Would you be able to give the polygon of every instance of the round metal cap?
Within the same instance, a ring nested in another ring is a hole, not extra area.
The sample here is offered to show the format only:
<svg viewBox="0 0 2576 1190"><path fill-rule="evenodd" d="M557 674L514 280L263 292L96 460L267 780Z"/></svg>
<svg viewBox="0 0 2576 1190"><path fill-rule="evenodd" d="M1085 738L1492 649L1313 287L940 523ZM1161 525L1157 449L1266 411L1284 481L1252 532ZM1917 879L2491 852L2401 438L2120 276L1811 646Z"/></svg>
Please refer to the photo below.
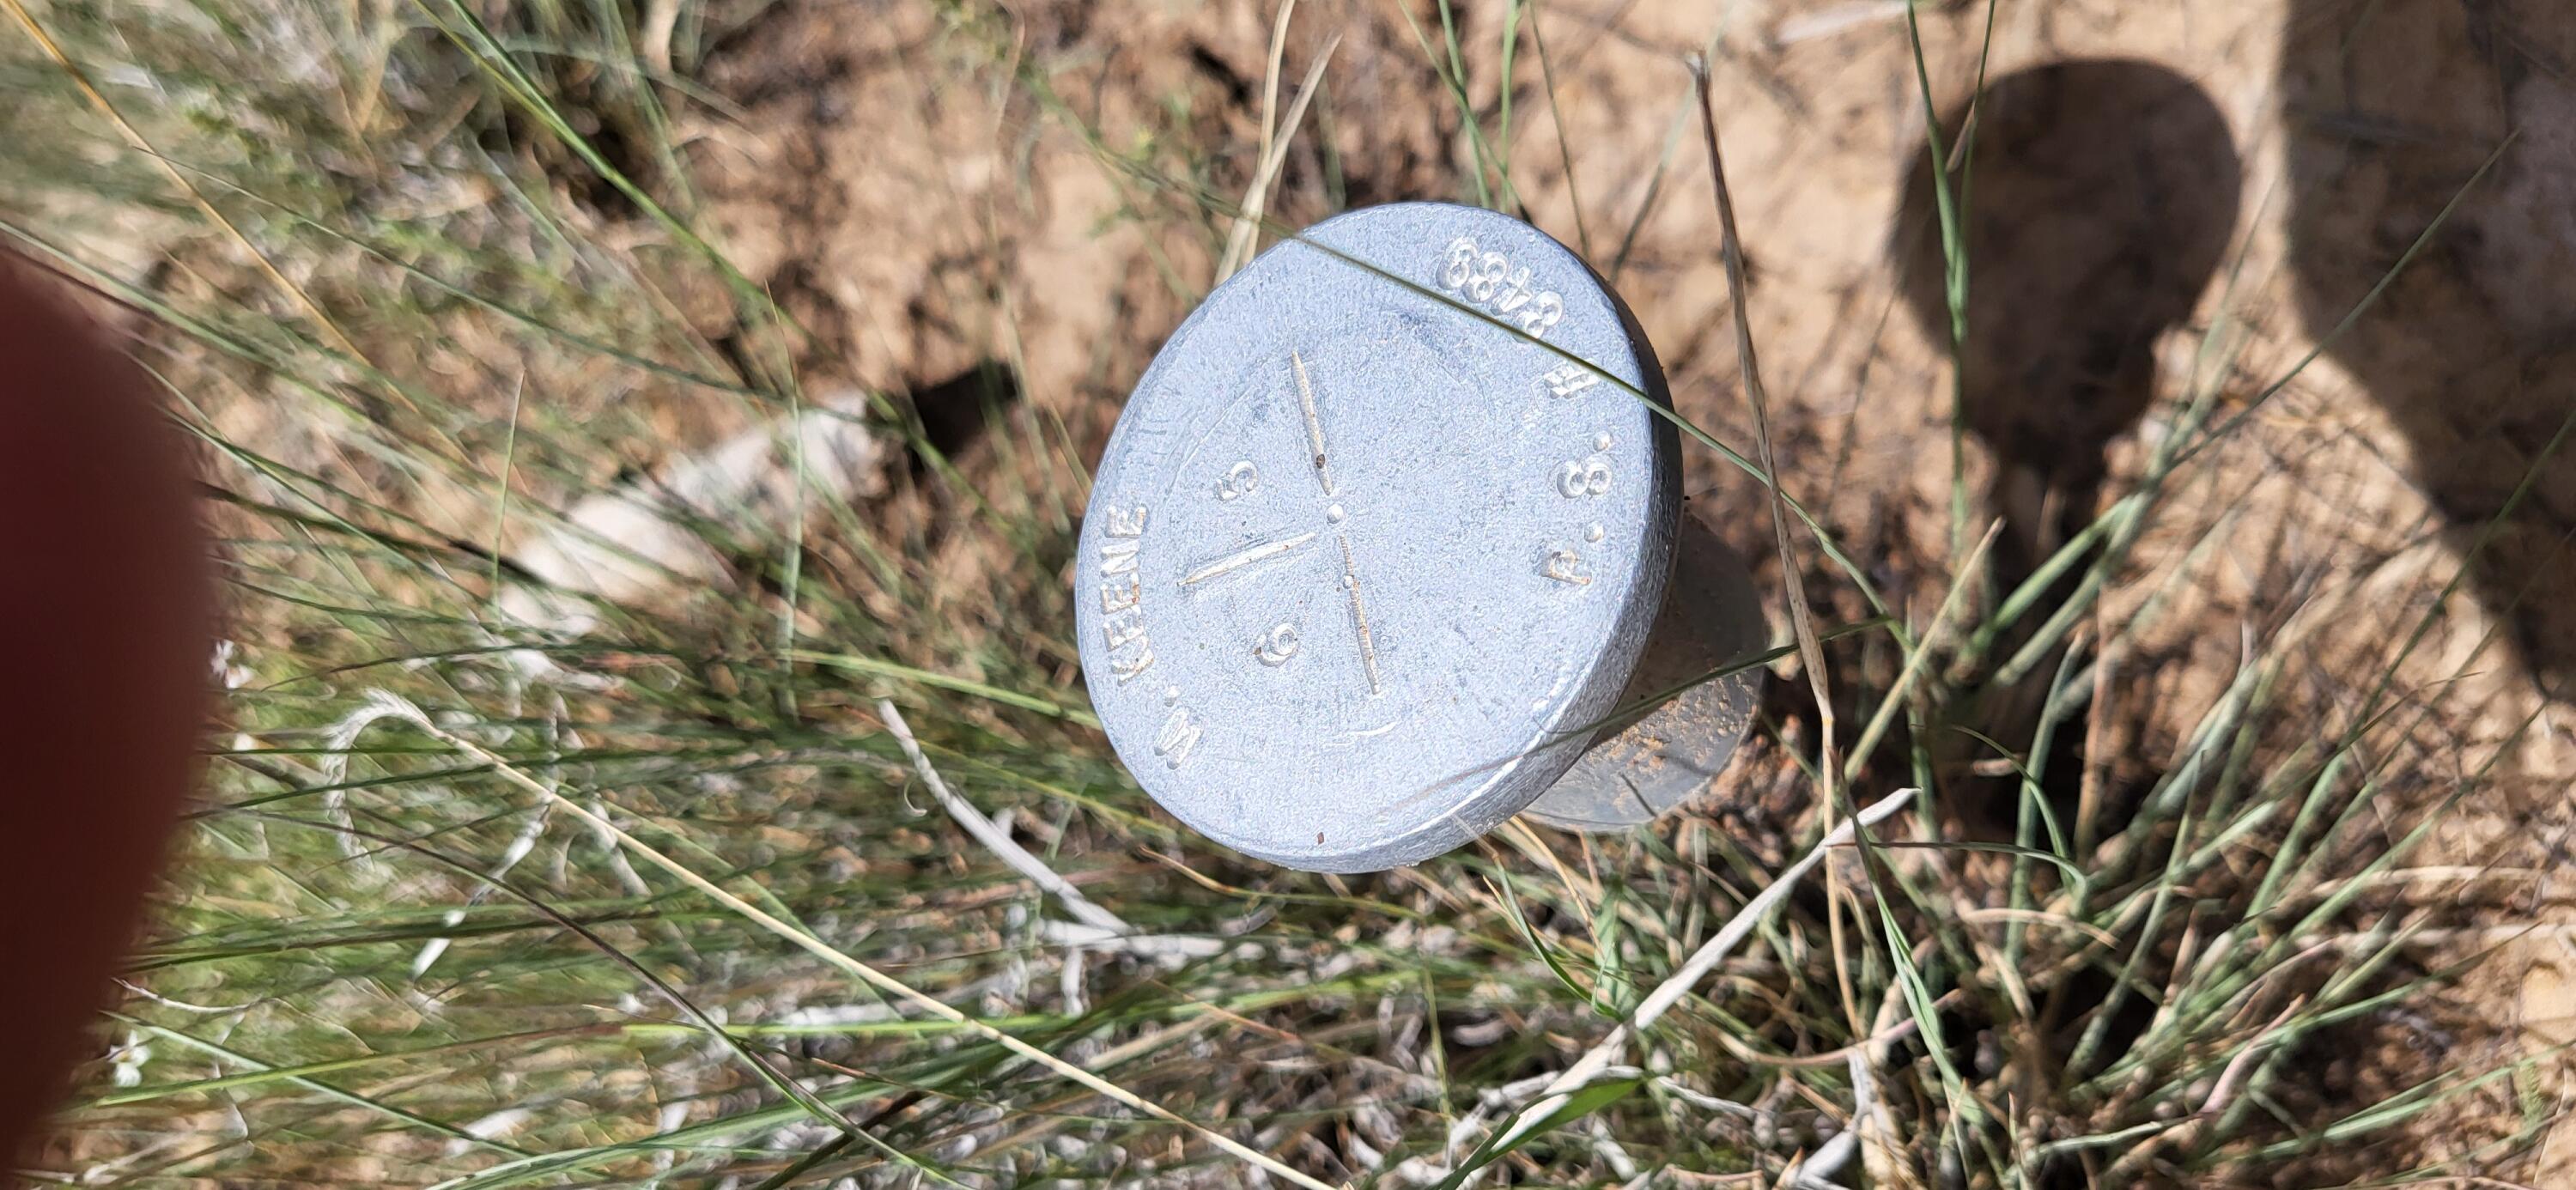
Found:
<svg viewBox="0 0 2576 1190"><path fill-rule="evenodd" d="M1678 500L1679 446L1672 425L1633 393L1666 402L1660 369L1628 310L1573 252L1528 224L1478 208L1414 202L1348 212L1273 247L1212 293L1167 342L1132 394L1099 467L1075 566L1079 646L1090 695L1114 748L1144 789L1191 828L1243 853L1298 869L1358 873L1413 862L1459 846L1530 804L1577 758L1627 682L1664 597Z"/></svg>

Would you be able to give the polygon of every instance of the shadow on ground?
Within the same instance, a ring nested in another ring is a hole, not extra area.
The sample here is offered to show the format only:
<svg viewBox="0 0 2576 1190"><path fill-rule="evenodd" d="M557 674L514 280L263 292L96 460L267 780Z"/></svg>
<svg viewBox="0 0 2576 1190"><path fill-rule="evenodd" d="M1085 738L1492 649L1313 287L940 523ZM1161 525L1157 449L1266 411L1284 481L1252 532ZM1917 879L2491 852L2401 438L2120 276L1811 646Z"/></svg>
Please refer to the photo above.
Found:
<svg viewBox="0 0 2576 1190"><path fill-rule="evenodd" d="M2011 591L2096 516L2110 442L2133 427L2156 393L2156 342L2188 319L2227 249L2239 217L2241 162L2221 113L2190 79L2144 61L2108 59L2060 61L1995 78L1974 108L1972 140L1945 163L1968 250L1964 337L1959 343L1961 422L1995 460L1984 513L2004 521L1990 564L1995 596ZM2017 801L2009 777L1974 778L1958 769L1996 754L1980 735L2018 754L2031 751L2057 663L2053 658L2010 686L1975 690L1952 712L1959 728L1936 743L1953 805L1974 820L2009 814ZM1891 244L1908 306L1935 342L1953 337L1953 302L1929 148L1913 160ZM2044 784L2071 812L2085 731L2079 715L2058 727ZM1996 644L1992 657L2008 656L2028 640L2040 617L2032 616ZM1954 141L1971 120L1964 103L1942 117Z"/></svg>
<svg viewBox="0 0 2576 1190"><path fill-rule="evenodd" d="M2438 509L2458 549L2478 549L2469 569L2474 593L2508 625L2519 656L2546 689L2562 690L2576 662L2576 562L2564 545L2576 522L2576 455L2551 445L2576 409L2576 74L2576 7L2559 0L2449 0L2393 4L2355 0L2297 0L2290 15L2280 81L2288 120L2294 286L2306 327L2388 412L2410 441L2412 474ZM2387 289L2347 327L2337 329L2383 280Z"/></svg>
<svg viewBox="0 0 2576 1190"><path fill-rule="evenodd" d="M1998 466L1989 506L2008 522L1995 561L2007 589L2094 516L2109 441L2131 428L2155 394L2155 343L2188 318L2218 264L2237 222L2242 169L2220 111L2192 81L2154 64L2125 60L2076 60L2049 64L1994 79L1977 107L1972 152L1950 164L1953 196L1965 189L1968 286L1960 395L1964 424L1994 455ZM1928 149L1912 162L1895 244L1908 306L1936 342L1951 339L1952 312ZM1952 110L1943 122L1954 133L1968 123L1966 110Z"/></svg>

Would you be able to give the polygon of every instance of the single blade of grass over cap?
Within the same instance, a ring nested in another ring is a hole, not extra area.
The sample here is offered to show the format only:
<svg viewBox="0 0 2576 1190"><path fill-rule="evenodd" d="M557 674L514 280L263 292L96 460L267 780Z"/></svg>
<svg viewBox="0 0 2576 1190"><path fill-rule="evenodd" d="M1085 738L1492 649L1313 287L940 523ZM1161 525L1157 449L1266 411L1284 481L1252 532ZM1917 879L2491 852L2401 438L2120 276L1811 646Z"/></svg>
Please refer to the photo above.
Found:
<svg viewBox="0 0 2576 1190"><path fill-rule="evenodd" d="M1778 488L1769 469L1662 402L1635 383L1622 379L1617 373L1444 292L1437 291L1374 262L1366 261L1298 233L1283 236L1472 320L1482 322L1599 377L1603 383L1644 404L1652 414L1675 426L1680 432L1712 450L1777 495L1783 507L1816 537L1820 551L1841 570L1878 616L1888 617L1889 607L1864 568L1836 541L1829 526L1795 497ZM1901 621L1890 617L1880 621L1886 631L1900 639L1910 641L1910 632Z"/></svg>

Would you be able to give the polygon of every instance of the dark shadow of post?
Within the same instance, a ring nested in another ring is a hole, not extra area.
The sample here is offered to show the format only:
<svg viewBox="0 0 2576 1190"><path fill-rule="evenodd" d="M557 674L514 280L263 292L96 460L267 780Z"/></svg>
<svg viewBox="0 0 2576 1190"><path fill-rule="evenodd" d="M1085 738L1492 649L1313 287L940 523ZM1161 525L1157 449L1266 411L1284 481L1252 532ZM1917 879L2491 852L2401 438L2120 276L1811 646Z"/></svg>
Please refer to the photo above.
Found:
<svg viewBox="0 0 2576 1190"><path fill-rule="evenodd" d="M2225 251L2238 218L2241 166L2223 117L2196 84L2157 65L2124 59L2057 62L1992 80L1979 106L1973 157L1953 164L1951 186L1971 200L1962 217L1968 251L1967 335L1961 355L1963 419L1999 464L1990 507L2008 521L1996 562L2009 585L2092 517L2110 441L2133 425L2153 398L2157 339L2188 318ZM1913 161L1895 244L1908 303L1929 334L1947 344L1952 330L1946 271L1927 149ZM1952 110L1943 120L1955 140L1966 113Z"/></svg>
<svg viewBox="0 0 2576 1190"><path fill-rule="evenodd" d="M2074 60L2049 64L1993 79L1976 107L1973 151L1948 163L1952 195L1967 195L1961 219L1967 250L1966 336L1959 350L1961 420L1994 457L1986 508L2005 522L1991 558L1992 593L2008 593L2097 514L2109 443L2134 424L2155 396L2157 340L2188 319L2227 249L2240 213L2241 163L2222 114L2195 83L2162 67L2134 60ZM1915 158L1891 245L1909 305L1932 338L1946 344L1953 338L1948 279L1928 147ZM1983 690L1961 709L1958 721L2020 751L2030 745L2053 666L2042 666L2013 690ZM1935 750L1953 756L1984 754L1984 748L1946 739ZM1942 125L1955 140L1968 114L1964 105L1945 114ZM2008 654L2042 617L2032 616L1999 647ZM2050 764L2051 775L2080 770L2072 751ZM1990 790L1963 791L1962 807L1993 801Z"/></svg>

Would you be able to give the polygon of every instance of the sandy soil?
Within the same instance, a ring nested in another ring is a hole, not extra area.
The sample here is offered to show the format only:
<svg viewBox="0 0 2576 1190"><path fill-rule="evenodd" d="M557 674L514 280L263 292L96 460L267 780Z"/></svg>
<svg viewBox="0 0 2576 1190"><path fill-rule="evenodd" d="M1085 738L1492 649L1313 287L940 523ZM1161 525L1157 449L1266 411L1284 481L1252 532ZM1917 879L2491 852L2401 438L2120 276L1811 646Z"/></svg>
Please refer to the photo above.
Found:
<svg viewBox="0 0 2576 1190"><path fill-rule="evenodd" d="M2396 683L2447 691L2442 711L2388 742L2393 827L2488 763L2517 724L2543 713L2464 811L2409 860L2411 895L2450 906L2461 927L2540 925L2470 975L2461 1012L2375 1023L2375 1058L2320 1061L2321 1086L2359 1095L2403 1085L2407 1073L2576 1039L2576 954L2563 944L2572 917L2550 874L2568 833L2570 752L2538 691L2576 664L2565 535L2576 522L2576 465L2545 463L2513 515L2496 519L2567 414L2576 297L2576 13L2536 0L2184 0L2151 6L2072 1L2002 6L1981 118L1967 417L1974 523L2002 515L2006 574L2082 522L2166 429L2153 403L2205 378L2237 412L2331 333L2491 158L2488 174L2376 304L2191 473L2104 616L2111 625L2169 589L2164 615L2113 659L2114 776L2145 777L2237 668L2246 633L2308 625L2292 695L2332 722L2368 693L2387 644L2411 631L2488 525L2490 541ZM1018 21L955 24L902 4L854 21L840 5L791 3L717 58L716 80L752 118L706 122L694 145L730 247L825 340L811 363L845 382L918 393L998 363L1022 400L1096 455L1129 383L1210 279L1261 152L1271 12L1265 5L1122 3L1017 5ZM1642 315L1685 415L1750 448L1704 163L1692 124L1686 55L1709 48L1753 277L1752 310L1789 483L1919 616L1948 581L1949 381L1919 94L1901 6L1869 0L1548 3L1514 67L1508 155L1527 216L1587 254ZM1336 37L1323 88L1288 146L1269 212L1295 226L1347 204L1453 197L1475 150L1413 30L1394 4L1319 0L1295 12L1277 103ZM1929 76L1950 120L1973 87L1984 9L1961 5L1923 26ZM1709 452L1694 452L1689 471L1740 550L1770 554L1758 491ZM1496 6L1460 5L1470 98L1490 116L1503 104ZM2486 1138L2474 1129L2422 1138L2427 1154ZM2421 956L2426 969L2480 950L2469 942ZM2182 582L2169 581L2193 545L2216 534Z"/></svg>

